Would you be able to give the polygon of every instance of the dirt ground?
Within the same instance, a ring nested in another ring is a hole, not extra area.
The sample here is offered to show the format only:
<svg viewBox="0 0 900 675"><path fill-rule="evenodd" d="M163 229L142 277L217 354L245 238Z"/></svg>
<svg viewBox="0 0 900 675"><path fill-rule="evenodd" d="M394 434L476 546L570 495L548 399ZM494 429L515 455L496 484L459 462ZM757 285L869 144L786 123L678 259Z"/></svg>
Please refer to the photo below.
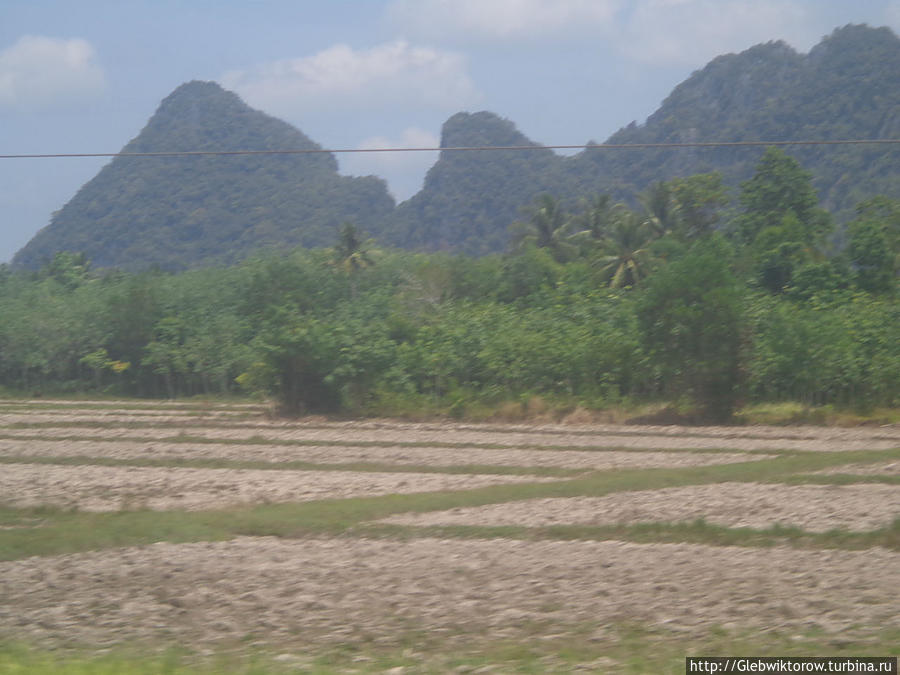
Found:
<svg viewBox="0 0 900 675"><path fill-rule="evenodd" d="M94 512L141 508L156 510L204 510L263 503L288 502L467 489L517 482L540 482L554 479L529 476L469 475L430 473L402 473L327 471L301 471L149 467L65 466L34 464L6 464L0 468L0 499L8 505L20 508L44 505Z"/></svg>
<svg viewBox="0 0 900 675"><path fill-rule="evenodd" d="M403 541L337 538L284 541L268 538L245 538L226 543L170 544L0 563L0 629L37 643L106 645L121 641L178 639L196 646L241 640L248 644L305 643L328 644L360 639L391 645L412 631L447 640L522 638L570 630L587 630L601 638L612 624L632 622L689 635L699 629L744 627L764 631L820 631L848 636L866 633L866 627L900 627L900 597L890 589L900 588L900 555L880 549L856 552L734 548L683 544L418 539Z"/></svg>
<svg viewBox="0 0 900 675"><path fill-rule="evenodd" d="M899 624L900 552L878 548L859 551L728 547L687 544L489 539L373 538L349 535L291 540L247 536L227 542L153 545L0 562L0 636L40 645L105 646L126 643L257 646L364 644L395 646L411 635L466 645L482 640L528 640L563 635L606 639L618 625L632 624L689 638L713 627L862 637ZM131 403L98 411L84 402L0 405L0 503L72 505L84 510L216 508L227 505L444 490L558 479L490 474L475 467L550 467L592 470L691 466L766 460L785 450L812 452L900 448L900 427L825 429L810 427L690 427L596 425L412 423L378 420L340 422L315 418L293 422L272 421L255 406L216 406L207 417L173 405ZM862 484L843 486L724 483L609 494L604 497L531 500L390 519L417 525L427 522L524 525L691 520L701 517L722 525L760 527L782 522L813 530L878 528L900 513L900 485ZM462 474L416 472L102 466L109 460L209 460L468 467ZM832 471L897 475L896 462L840 466ZM27 463L52 457L82 458L77 465Z"/></svg>
<svg viewBox="0 0 900 675"><path fill-rule="evenodd" d="M339 423L312 427L283 427L272 425L232 426L193 425L164 422L152 427L82 426L95 420L79 420L79 427L63 426L55 428L3 428L0 418L0 434L7 438L23 437L62 438L82 437L157 440L181 436L232 442L251 438L257 441L292 442L351 445L356 444L413 444L417 446L468 445L521 448L552 446L556 448L612 448L658 450L809 451L813 452L891 449L900 446L900 439L888 435L859 431L855 434L824 435L820 438L758 436L748 431L742 434L724 432L720 435L684 433L656 433L648 431L643 434L627 431L583 431L575 434L571 429L554 433L539 430L521 431L514 429L497 428L481 431L468 429L458 430L452 424L444 428L421 430L412 425L400 425L390 428L353 429Z"/></svg>
<svg viewBox="0 0 900 675"><path fill-rule="evenodd" d="M68 410L63 413L40 411L0 414L0 431L5 436L33 436L36 432L45 437L70 437L74 435L111 438L168 438L180 434L208 439L239 440L243 438L344 444L363 443L434 445L450 443L524 448L546 446L585 448L697 449L751 451L765 450L840 451L887 449L900 446L899 426L843 428L749 426L745 427L700 427L613 425L557 425L422 423L371 420L350 422L329 421L319 418L298 422L269 421L260 416L234 423L224 419L213 422L196 416L163 414L155 415L140 414ZM58 424L57 428L19 429L8 427L17 424ZM65 426L74 422L80 426Z"/></svg>
<svg viewBox="0 0 900 675"><path fill-rule="evenodd" d="M322 446L290 445L146 442L111 439L102 442L81 440L24 440L0 439L0 456L23 458L52 457L92 457L117 460L170 459L250 461L277 463L290 462L306 462L323 464L376 463L404 465L424 465L437 467L466 466L530 467L599 470L626 468L670 468L755 461L771 458L775 455L728 452L683 452L592 450L521 450L513 448L462 448L354 446L326 445Z"/></svg>
<svg viewBox="0 0 900 675"><path fill-rule="evenodd" d="M538 499L420 514L406 514L391 517L382 522L406 525L468 525L489 526L518 525L530 527L571 524L604 525L650 522L684 522L703 518L708 522L731 527L768 528L777 524L820 532L838 528L853 530L873 530L889 524L900 514L900 486L871 484L841 486L831 485L788 485L733 482L617 493L598 498L586 497Z"/></svg>
<svg viewBox="0 0 900 675"><path fill-rule="evenodd" d="M889 462L866 464L851 464L843 465L816 472L823 475L846 474L866 476L900 476L900 461L893 461Z"/></svg>

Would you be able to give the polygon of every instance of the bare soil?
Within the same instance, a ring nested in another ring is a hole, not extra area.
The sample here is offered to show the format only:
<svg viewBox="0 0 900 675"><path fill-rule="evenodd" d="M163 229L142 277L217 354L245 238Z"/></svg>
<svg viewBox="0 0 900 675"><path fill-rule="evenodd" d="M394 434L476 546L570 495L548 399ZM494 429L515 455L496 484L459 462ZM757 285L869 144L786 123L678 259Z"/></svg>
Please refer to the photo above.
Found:
<svg viewBox="0 0 900 675"><path fill-rule="evenodd" d="M20 639L34 644L102 646L129 643L239 646L359 644L396 645L413 635L449 644L575 634L604 640L621 623L681 634L685 640L713 627L862 637L900 624L900 553L877 548L862 551L771 549L589 541L447 540L431 538L373 539L349 536L304 539L242 538L222 543L169 544L0 562L0 639ZM687 466L766 459L781 450L826 451L900 448L900 428L724 427L420 424L382 420L343 422L315 418L293 422L270 421L254 406L222 406L213 420L156 403L139 410L93 410L69 401L65 410L21 409L0 415L0 456L138 459L215 459L333 463L372 462L429 466L509 466L602 469ZM89 509L135 508L190 509L254 503L466 488L540 479L533 476L416 473L107 467L85 461L85 466L0 464L0 501L19 505L45 503ZM504 518L515 524L695 519L761 528L778 521L813 529L878 527L900 510L897 485L816 486L756 485L734 483L615 494L600 498L522 501L423 517ZM200 443L150 440L181 434L224 442ZM259 443L261 439L304 442L295 446ZM61 426L15 428L20 423L49 423ZM233 413L254 415L238 422Z"/></svg>
<svg viewBox="0 0 900 675"><path fill-rule="evenodd" d="M311 539L288 541L265 538L245 538L226 543L170 544L0 563L0 633L39 643L108 645L119 642L171 640L195 646L241 640L246 644L370 642L393 645L412 631L449 642L541 636L551 631L587 631L601 639L612 624L637 622L651 629L666 629L690 636L701 629L742 627L762 631L821 631L846 637L900 625L900 597L890 589L900 588L900 555L877 548L863 552L790 550L782 547L764 550L682 544L416 539L405 541L354 539Z"/></svg>
<svg viewBox="0 0 900 675"><path fill-rule="evenodd" d="M249 422L245 423L210 422L183 417L154 418L152 427L143 426L149 421L136 415L105 419L91 414L50 419L42 415L0 415L0 431L5 436L33 436L37 431L44 437L69 437L75 435L109 438L169 438L179 434L207 439L237 440L251 438L260 440L335 443L351 445L355 443L413 443L418 445L465 444L526 448L552 445L563 448L626 448L671 450L690 449L753 451L780 450L809 451L844 451L888 449L900 446L900 432L896 427L845 429L808 429L777 434L781 427L651 427L600 425L577 428L565 426L530 426L514 425L474 427L470 425L445 424L317 422L313 424ZM9 428L12 424L49 422L63 426L33 429ZM138 427L127 427L132 423L141 423ZM64 426L76 421L78 426Z"/></svg>
<svg viewBox="0 0 900 675"><path fill-rule="evenodd" d="M834 467L816 472L816 474L832 475L837 474L846 474L866 476L900 476L900 461L890 461L890 462L863 464L850 464Z"/></svg>
<svg viewBox="0 0 900 675"><path fill-rule="evenodd" d="M554 498L527 500L446 511L397 515L382 521L394 524L423 526L440 525L464 525L487 526L515 525L533 527L570 524L598 525L629 524L644 522L684 522L702 518L708 522L730 527L768 528L777 524L793 526L809 531L827 531L832 529L869 530L881 528L900 516L900 486L869 484L843 486L827 485L788 485L735 482L617 493L601 497Z"/></svg>
<svg viewBox="0 0 900 675"><path fill-rule="evenodd" d="M671 468L756 461L771 458L775 455L728 452L685 452L593 450L521 450L513 448L439 448L424 446L409 447L351 446L296 446L230 443L226 444L206 443L143 442L111 439L103 442L65 439L55 440L26 440L0 439L0 456L23 458L44 457L93 457L118 460L169 459L253 461L276 463L305 462L324 464L377 463L404 465L424 465L437 467L474 466L560 468L594 470L607 470L623 468Z"/></svg>
<svg viewBox="0 0 900 675"><path fill-rule="evenodd" d="M6 464L0 473L0 497L8 506L25 507L48 505L94 512L141 508L156 510L202 510L272 502L297 502L313 500L466 489L516 482L540 482L554 479L523 476L473 475L429 473L405 473L172 468L154 467L63 466L35 464Z"/></svg>

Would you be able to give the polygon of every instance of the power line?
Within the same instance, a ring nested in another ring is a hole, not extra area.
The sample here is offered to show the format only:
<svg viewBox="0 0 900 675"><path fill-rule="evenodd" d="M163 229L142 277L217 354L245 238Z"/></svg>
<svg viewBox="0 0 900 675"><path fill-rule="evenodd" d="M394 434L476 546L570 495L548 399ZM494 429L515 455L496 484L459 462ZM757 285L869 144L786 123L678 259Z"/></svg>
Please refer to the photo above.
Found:
<svg viewBox="0 0 900 675"><path fill-rule="evenodd" d="M730 141L646 143L563 145L462 146L446 147L319 149L229 150L216 151L212 150L98 153L58 153L0 154L0 159L26 159L123 157L144 158L205 156L341 154L362 153L508 151L535 150L623 150L698 148L725 148L787 146L885 145L900 145L900 139L839 139L835 140Z"/></svg>

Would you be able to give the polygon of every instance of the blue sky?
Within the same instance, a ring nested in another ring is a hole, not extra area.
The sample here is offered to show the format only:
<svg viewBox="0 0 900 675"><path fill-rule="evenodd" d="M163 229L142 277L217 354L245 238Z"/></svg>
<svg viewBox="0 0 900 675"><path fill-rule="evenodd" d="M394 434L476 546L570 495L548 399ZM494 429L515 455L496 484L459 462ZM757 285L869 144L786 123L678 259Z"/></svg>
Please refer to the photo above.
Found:
<svg viewBox="0 0 900 675"><path fill-rule="evenodd" d="M760 42L782 39L803 53L835 28L853 22L900 29L900 0L105 0L0 0L0 153L115 152L138 133L163 98L181 83L194 79L215 80L241 95L252 106L291 122L323 147L348 148L437 145L442 122L457 111L490 110L510 119L534 141L557 145L601 141L632 120L643 121L675 86L718 54L740 51ZM0 160L0 262L8 261L106 161L93 159ZM373 173L386 179L398 200L413 195L435 157L417 153L388 154L339 156L342 172L356 175Z"/></svg>

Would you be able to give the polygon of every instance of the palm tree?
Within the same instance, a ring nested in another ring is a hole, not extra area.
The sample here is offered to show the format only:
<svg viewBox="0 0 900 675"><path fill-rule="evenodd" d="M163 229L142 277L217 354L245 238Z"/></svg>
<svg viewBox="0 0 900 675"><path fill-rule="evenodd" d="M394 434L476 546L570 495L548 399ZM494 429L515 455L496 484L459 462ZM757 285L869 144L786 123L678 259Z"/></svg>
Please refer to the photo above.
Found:
<svg viewBox="0 0 900 675"><path fill-rule="evenodd" d="M568 215L558 200L548 194L543 194L536 199L534 205L529 210L529 219L527 223L514 223L512 236L514 245L519 248L530 243L538 248L547 248L558 262L563 262L572 257L574 247L566 241L571 225Z"/></svg>
<svg viewBox="0 0 900 675"><path fill-rule="evenodd" d="M616 210L615 216L601 244L603 253L595 260L601 274L611 288L619 288L637 285L647 276L652 259L648 246L656 238L654 228L646 219L621 205Z"/></svg>
<svg viewBox="0 0 900 675"><path fill-rule="evenodd" d="M609 194L596 195L589 200L585 199L581 201L582 210L572 221L575 226L581 228L570 236L570 240L576 243L586 252L599 244L608 233L614 214L615 207L612 203Z"/></svg>
<svg viewBox="0 0 900 675"><path fill-rule="evenodd" d="M340 230L338 242L334 249L334 263L343 269L350 279L351 295L355 300L357 293L357 282L356 277L361 270L374 265L374 263L365 247L369 243L362 239L358 230L351 222L345 222Z"/></svg>
<svg viewBox="0 0 900 675"><path fill-rule="evenodd" d="M659 237L675 229L679 219L679 206L673 195L671 185L663 180L651 185L637 198L646 213L646 222L652 229L655 235Z"/></svg>

